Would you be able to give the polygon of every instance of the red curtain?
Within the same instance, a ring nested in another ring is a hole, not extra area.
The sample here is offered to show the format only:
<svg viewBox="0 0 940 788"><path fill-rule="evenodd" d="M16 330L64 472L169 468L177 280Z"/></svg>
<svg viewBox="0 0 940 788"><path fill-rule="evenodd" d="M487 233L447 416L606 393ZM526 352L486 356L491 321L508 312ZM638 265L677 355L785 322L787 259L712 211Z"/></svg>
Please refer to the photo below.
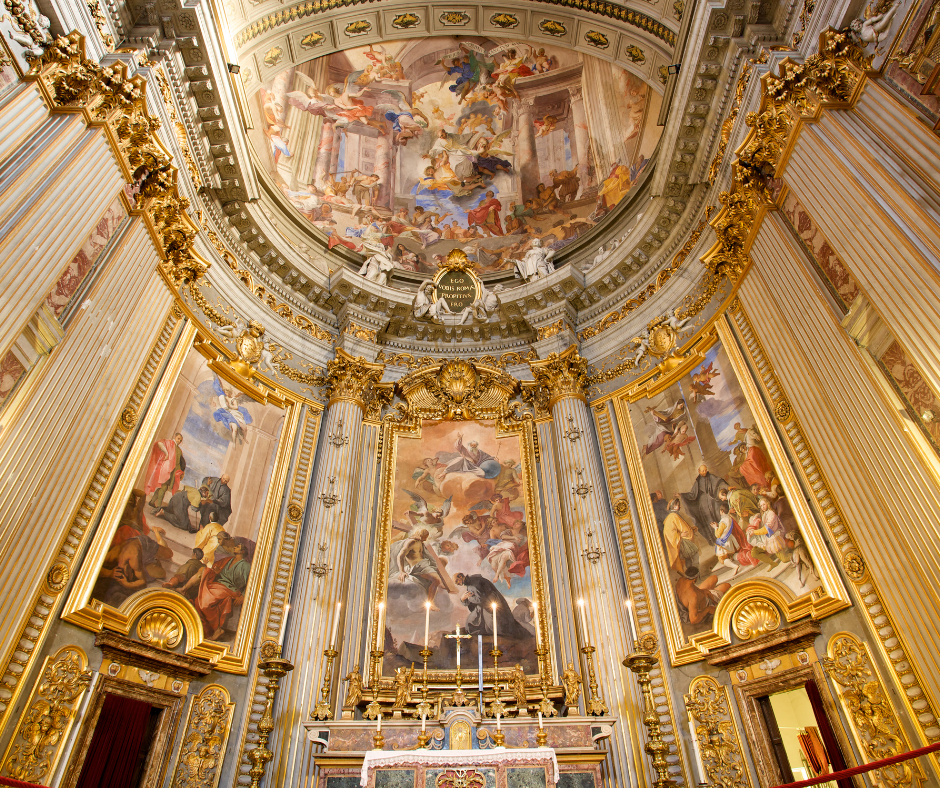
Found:
<svg viewBox="0 0 940 788"><path fill-rule="evenodd" d="M77 788L133 788L132 781L147 728L151 710L151 704L117 695L107 694L83 765Z"/></svg>
<svg viewBox="0 0 940 788"><path fill-rule="evenodd" d="M35 784L21 781L6 777L0 776L0 786L8 786L14 788L45 788L45 786Z"/></svg>
<svg viewBox="0 0 940 788"><path fill-rule="evenodd" d="M844 759L827 716L819 690L814 680L806 680L805 689L810 700L822 740L834 771L845 770L847 766ZM853 784L850 778L845 778L837 781L839 788L853 788Z"/></svg>

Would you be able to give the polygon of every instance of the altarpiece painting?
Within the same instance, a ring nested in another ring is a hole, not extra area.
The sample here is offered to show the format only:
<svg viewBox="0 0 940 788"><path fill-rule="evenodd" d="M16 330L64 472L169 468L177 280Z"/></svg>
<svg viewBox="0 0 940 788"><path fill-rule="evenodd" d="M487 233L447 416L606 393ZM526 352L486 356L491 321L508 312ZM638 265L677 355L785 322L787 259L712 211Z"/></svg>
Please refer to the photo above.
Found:
<svg viewBox="0 0 940 788"><path fill-rule="evenodd" d="M638 503L649 542L661 598L669 606L673 653L681 663L701 656L691 642L712 646L726 641L729 617L746 587L775 601L793 620L809 613L817 615L844 607L845 590L834 571L816 525L768 417L762 407L735 348L716 338L706 339L676 379L639 388L621 401L621 419L634 433L627 447Z"/></svg>
<svg viewBox="0 0 940 788"><path fill-rule="evenodd" d="M86 623L88 605L115 619L151 599L201 621L203 640L211 642L214 652L242 651L257 594L251 592L261 582L276 515L277 494L271 494L282 481L285 462L282 434L293 410L258 398L204 355L198 344L178 353L176 380L169 369L157 407L163 410L139 436L106 511L77 589L84 598L70 604L76 623Z"/></svg>

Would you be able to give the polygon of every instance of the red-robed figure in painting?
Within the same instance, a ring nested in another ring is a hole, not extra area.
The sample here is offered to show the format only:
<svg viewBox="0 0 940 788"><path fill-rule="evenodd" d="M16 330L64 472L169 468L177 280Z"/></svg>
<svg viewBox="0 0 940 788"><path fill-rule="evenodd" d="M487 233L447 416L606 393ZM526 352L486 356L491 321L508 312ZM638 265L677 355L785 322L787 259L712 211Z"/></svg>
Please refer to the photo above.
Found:
<svg viewBox="0 0 940 788"><path fill-rule="evenodd" d="M183 438L181 434L177 432L174 437L156 441L152 448L147 470L145 482L145 493L152 496L150 503L156 508L160 508L168 492L171 496L179 490L180 483L184 475L186 464L185 458L180 448Z"/></svg>
<svg viewBox="0 0 940 788"><path fill-rule="evenodd" d="M225 626L235 606L242 603L251 568L249 550L244 540L229 538L219 545L232 555L216 561L212 567L206 569L201 578L195 604L203 623L206 639L217 640L224 634Z"/></svg>
<svg viewBox="0 0 940 788"><path fill-rule="evenodd" d="M742 439L746 446L746 456L739 468L739 472L750 485L757 484L762 489L767 486L769 480L773 474L773 469L762 447L763 440L755 427L744 429L738 424L734 424L739 435L743 432Z"/></svg>
<svg viewBox="0 0 940 788"><path fill-rule="evenodd" d="M484 200L475 208L467 211L468 227L479 226L492 236L496 235L500 236L504 235L500 220L501 202L495 198L494 191L487 191Z"/></svg>

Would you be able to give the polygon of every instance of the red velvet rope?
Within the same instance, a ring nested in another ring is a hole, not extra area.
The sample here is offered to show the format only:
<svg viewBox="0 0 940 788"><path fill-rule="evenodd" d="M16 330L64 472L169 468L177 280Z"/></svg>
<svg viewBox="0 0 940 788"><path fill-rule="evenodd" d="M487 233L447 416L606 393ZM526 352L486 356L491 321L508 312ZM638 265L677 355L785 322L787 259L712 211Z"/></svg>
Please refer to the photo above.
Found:
<svg viewBox="0 0 940 788"><path fill-rule="evenodd" d="M878 769L932 753L940 749L940 742L887 758L836 772L818 776L807 780L779 785L773 788L805 788L827 782L835 781Z"/></svg>
<svg viewBox="0 0 940 788"><path fill-rule="evenodd" d="M6 777L0 776L0 786L8 786L12 788L46 788L46 787L31 783L16 780Z"/></svg>

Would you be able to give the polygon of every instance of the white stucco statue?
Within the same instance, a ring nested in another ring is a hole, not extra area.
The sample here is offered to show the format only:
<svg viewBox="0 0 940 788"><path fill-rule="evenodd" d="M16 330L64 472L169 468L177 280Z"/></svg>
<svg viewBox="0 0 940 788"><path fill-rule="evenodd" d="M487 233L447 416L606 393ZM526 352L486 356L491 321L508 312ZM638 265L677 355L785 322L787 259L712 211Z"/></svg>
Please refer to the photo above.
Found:
<svg viewBox="0 0 940 788"><path fill-rule="evenodd" d="M552 260L555 253L553 249L543 249L539 237L532 240L532 246L525 254L521 260L514 259L516 275L527 282L547 276L555 270Z"/></svg>
<svg viewBox="0 0 940 788"><path fill-rule="evenodd" d="M444 298L434 300L434 286L432 280L425 280L419 287L412 304L413 314L416 319L426 318L432 322L442 322L442 314L454 314Z"/></svg>
<svg viewBox="0 0 940 788"><path fill-rule="evenodd" d="M582 271L588 271L600 264L605 260L613 249L613 246L610 250L606 249L604 245L601 245L597 253L593 258L593 260L589 263L582 265Z"/></svg>
<svg viewBox="0 0 940 788"><path fill-rule="evenodd" d="M850 25L851 30L863 45L873 44L877 47L880 40L887 32L895 15L900 7L901 2L895 2L891 7L881 13L874 13L873 3L868 6L865 11L865 18L853 20Z"/></svg>
<svg viewBox="0 0 940 788"><path fill-rule="evenodd" d="M383 286L387 284L388 277L388 273L397 266L385 248L368 247L376 252L366 259L363 264L358 273L368 280Z"/></svg>
<svg viewBox="0 0 940 788"><path fill-rule="evenodd" d="M498 293L504 289L502 285L498 284L494 286L493 290L488 290L481 282L481 295L469 306L464 309L461 314L462 317L461 324L466 323L472 317L484 322L488 319L489 315L498 309L500 303Z"/></svg>

